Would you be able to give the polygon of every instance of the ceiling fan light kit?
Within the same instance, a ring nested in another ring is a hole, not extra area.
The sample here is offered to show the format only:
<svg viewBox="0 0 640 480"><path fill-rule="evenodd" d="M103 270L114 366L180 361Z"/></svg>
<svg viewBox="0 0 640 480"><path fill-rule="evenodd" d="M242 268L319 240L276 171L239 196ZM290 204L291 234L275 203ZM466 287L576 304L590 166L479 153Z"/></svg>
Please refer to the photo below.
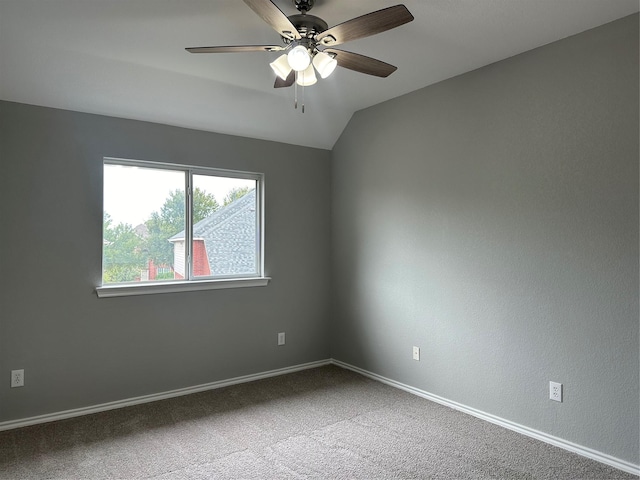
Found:
<svg viewBox="0 0 640 480"><path fill-rule="evenodd" d="M273 62L269 64L273 70L282 80L286 80L288 76L292 69L289 63L287 54L284 54L279 57Z"/></svg>
<svg viewBox="0 0 640 480"><path fill-rule="evenodd" d="M331 75L331 74L335 69L337 65L335 58L323 52L319 52L313 57L313 64L316 69L322 78L324 79Z"/></svg>
<svg viewBox="0 0 640 480"><path fill-rule="evenodd" d="M293 70L298 72L303 71L307 69L311 62L311 57L306 47L302 45L297 45L291 49L287 55L288 62L290 66Z"/></svg>
<svg viewBox="0 0 640 480"><path fill-rule="evenodd" d="M314 67L310 65L303 71L298 73L296 83L302 87L311 86L317 83L317 78L315 74Z"/></svg>
<svg viewBox="0 0 640 480"><path fill-rule="evenodd" d="M309 13L316 0L291 0L299 13L288 17L270 0L243 0L251 9L280 34L284 46L272 45L218 46L208 47L192 47L185 49L191 53L227 53L263 51L270 52L286 52L269 64L277 76L274 88L288 87L294 84L304 87L317 83L316 70L323 80L330 76L337 66L373 76L386 77L395 71L397 67L378 60L355 53L331 48L339 44L384 32L412 21L414 18L405 6L401 4L376 11L347 21L330 28L324 20ZM295 104L297 109L297 90Z"/></svg>

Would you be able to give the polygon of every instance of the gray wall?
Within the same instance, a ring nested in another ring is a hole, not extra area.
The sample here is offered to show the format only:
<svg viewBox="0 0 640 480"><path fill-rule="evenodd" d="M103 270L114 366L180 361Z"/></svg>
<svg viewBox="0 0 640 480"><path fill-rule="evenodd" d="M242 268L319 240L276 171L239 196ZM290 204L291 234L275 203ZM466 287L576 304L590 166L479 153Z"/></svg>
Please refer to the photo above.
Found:
<svg viewBox="0 0 640 480"><path fill-rule="evenodd" d="M335 308L332 327L333 357L390 378L492 414L638 464L639 406L638 297L639 291L638 15L631 16L356 113L334 149L332 159L332 207ZM565 403L548 401L548 381L564 383ZM421 362L412 361L411 346L421 346Z"/></svg>
<svg viewBox="0 0 640 480"><path fill-rule="evenodd" d="M201 384L328 358L329 352L326 321L329 301L330 152L134 121L0 102L0 374L0 422ZM264 172L266 185L266 273L274 279L265 287L98 299L93 289L101 280L102 208L102 160L104 156L160 161ZM25 368L26 387L9 389L9 370ZM277 332L287 332L287 346L277 347Z"/></svg>

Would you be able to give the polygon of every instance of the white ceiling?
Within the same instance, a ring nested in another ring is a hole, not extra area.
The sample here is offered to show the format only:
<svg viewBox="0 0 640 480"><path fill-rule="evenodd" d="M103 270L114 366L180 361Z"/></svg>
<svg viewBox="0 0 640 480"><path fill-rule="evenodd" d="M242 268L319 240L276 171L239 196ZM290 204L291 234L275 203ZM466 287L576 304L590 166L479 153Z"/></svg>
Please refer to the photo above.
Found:
<svg viewBox="0 0 640 480"><path fill-rule="evenodd" d="M415 21L378 35L347 43L339 48L370 56L398 66L398 70L385 80L340 68L330 77L304 90L305 114L294 108L294 88L273 89L274 76L268 63L277 57L276 53L208 54L192 55L184 47L217 45L280 44L279 35L240 0L0 0L0 99L148 121L327 149L331 149L354 112L434 83L620 18L638 11L638 0L404 0ZM311 13L324 19L330 26L394 4L402 0L319 0ZM273 0L287 15L297 13L290 0Z"/></svg>

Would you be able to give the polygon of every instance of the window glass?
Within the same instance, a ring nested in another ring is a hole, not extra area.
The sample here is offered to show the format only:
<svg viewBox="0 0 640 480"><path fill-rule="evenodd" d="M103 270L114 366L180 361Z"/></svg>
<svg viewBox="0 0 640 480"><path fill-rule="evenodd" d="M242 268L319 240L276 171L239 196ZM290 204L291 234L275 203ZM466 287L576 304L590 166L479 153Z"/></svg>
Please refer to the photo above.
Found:
<svg viewBox="0 0 640 480"><path fill-rule="evenodd" d="M212 276L229 276L255 274L257 269L256 237L257 233L256 216L256 180L204 175L193 175L193 277Z"/></svg>
<svg viewBox="0 0 640 480"><path fill-rule="evenodd" d="M145 168L137 166L104 164L103 252L103 284L174 279L174 256L185 258L184 245L181 253L167 239L185 228L185 173L156 168Z"/></svg>
<svg viewBox="0 0 640 480"><path fill-rule="evenodd" d="M124 283L182 281L210 278L243 278L261 275L260 174L198 168L193 170L183 167L152 163L105 159L104 170L103 268L103 285Z"/></svg>

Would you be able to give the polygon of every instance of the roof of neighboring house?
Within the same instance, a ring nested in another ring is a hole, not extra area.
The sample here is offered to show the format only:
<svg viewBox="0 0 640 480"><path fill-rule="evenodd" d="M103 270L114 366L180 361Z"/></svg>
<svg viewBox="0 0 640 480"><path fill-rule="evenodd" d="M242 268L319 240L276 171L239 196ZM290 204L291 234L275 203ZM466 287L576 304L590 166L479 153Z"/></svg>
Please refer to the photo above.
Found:
<svg viewBox="0 0 640 480"><path fill-rule="evenodd" d="M254 188L240 198L221 208L202 220L193 225L193 237L204 241L210 268L212 275L254 274L256 270L256 192ZM169 239L170 242L183 241L186 235L184 230Z"/></svg>
<svg viewBox="0 0 640 480"><path fill-rule="evenodd" d="M149 236L149 231L147 226L143 223L138 225L133 229L134 231L139 237L146 238Z"/></svg>

